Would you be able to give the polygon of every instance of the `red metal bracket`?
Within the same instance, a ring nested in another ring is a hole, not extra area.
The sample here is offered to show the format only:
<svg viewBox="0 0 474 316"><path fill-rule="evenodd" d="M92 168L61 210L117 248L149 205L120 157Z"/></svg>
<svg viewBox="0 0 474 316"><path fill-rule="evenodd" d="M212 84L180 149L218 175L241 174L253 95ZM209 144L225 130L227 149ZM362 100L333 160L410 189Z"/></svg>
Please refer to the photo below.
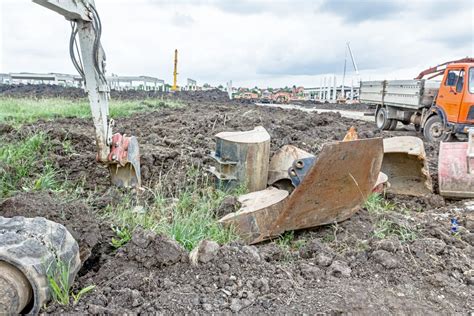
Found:
<svg viewBox="0 0 474 316"><path fill-rule="evenodd" d="M110 152L108 156L108 160L109 162L118 163L122 166L124 166L128 161L128 149L130 138L120 134L121 133L117 133L112 136L112 141L111 148Z"/></svg>

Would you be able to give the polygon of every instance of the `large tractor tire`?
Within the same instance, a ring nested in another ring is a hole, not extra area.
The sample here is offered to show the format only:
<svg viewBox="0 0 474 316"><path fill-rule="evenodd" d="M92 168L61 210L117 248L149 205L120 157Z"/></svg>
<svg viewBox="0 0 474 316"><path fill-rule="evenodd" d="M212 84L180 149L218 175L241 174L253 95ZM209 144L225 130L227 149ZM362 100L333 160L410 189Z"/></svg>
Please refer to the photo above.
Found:
<svg viewBox="0 0 474 316"><path fill-rule="evenodd" d="M6 218L0 216L0 314L38 314L41 307L51 298L51 294L48 281L48 274L53 274L59 261L69 267L69 280L71 285L81 265L78 244L64 226L41 217L31 218L20 217Z"/></svg>
<svg viewBox="0 0 474 316"><path fill-rule="evenodd" d="M444 125L441 119L438 115L434 115L429 117L424 126L423 130L423 134L426 140L434 143L444 141L444 142L448 141L452 138L452 134L445 132Z"/></svg>
<svg viewBox="0 0 474 316"><path fill-rule="evenodd" d="M375 116L375 121L378 128L382 130L388 130L390 127L392 123L392 119L388 119L387 112L385 108L382 107L378 109Z"/></svg>

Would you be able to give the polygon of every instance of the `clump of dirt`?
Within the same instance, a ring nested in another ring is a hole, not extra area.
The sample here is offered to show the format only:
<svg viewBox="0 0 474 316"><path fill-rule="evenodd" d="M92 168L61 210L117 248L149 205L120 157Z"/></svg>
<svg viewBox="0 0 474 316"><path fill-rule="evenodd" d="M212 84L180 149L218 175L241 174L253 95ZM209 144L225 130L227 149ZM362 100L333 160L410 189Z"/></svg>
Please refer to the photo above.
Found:
<svg viewBox="0 0 474 316"><path fill-rule="evenodd" d="M224 198L224 199L221 203L217 209L215 214L217 218L221 218L226 215L234 212L238 211L241 205L242 204L238 201L238 197L234 196L228 196Z"/></svg>
<svg viewBox="0 0 474 316"><path fill-rule="evenodd" d="M13 131L13 127L12 126L5 123L0 123L0 135L8 133L12 131Z"/></svg>

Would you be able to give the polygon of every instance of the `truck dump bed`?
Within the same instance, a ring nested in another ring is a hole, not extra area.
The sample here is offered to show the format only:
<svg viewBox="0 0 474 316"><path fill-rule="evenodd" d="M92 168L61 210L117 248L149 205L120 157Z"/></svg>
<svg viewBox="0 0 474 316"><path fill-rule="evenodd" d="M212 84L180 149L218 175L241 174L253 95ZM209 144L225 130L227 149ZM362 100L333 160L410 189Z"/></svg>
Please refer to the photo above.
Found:
<svg viewBox="0 0 474 316"><path fill-rule="evenodd" d="M405 108L417 109L429 106L433 103L434 98L439 88L440 82L438 81L416 80L385 80L383 81L369 81L361 82L360 91L360 102L370 104L374 104L387 105Z"/></svg>

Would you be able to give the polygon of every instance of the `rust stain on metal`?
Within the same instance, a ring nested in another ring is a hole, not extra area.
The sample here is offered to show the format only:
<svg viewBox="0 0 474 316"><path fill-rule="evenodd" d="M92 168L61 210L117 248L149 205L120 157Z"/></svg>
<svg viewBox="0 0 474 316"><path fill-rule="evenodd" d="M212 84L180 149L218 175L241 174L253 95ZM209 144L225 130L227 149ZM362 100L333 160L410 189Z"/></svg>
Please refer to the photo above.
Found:
<svg viewBox="0 0 474 316"><path fill-rule="evenodd" d="M303 181L288 198L281 213L275 221L271 230L271 235L275 236L289 230L295 230L328 224L345 220L354 214L371 193L379 174L383 157L383 142L381 138L331 143L324 145L316 163L305 177Z"/></svg>

